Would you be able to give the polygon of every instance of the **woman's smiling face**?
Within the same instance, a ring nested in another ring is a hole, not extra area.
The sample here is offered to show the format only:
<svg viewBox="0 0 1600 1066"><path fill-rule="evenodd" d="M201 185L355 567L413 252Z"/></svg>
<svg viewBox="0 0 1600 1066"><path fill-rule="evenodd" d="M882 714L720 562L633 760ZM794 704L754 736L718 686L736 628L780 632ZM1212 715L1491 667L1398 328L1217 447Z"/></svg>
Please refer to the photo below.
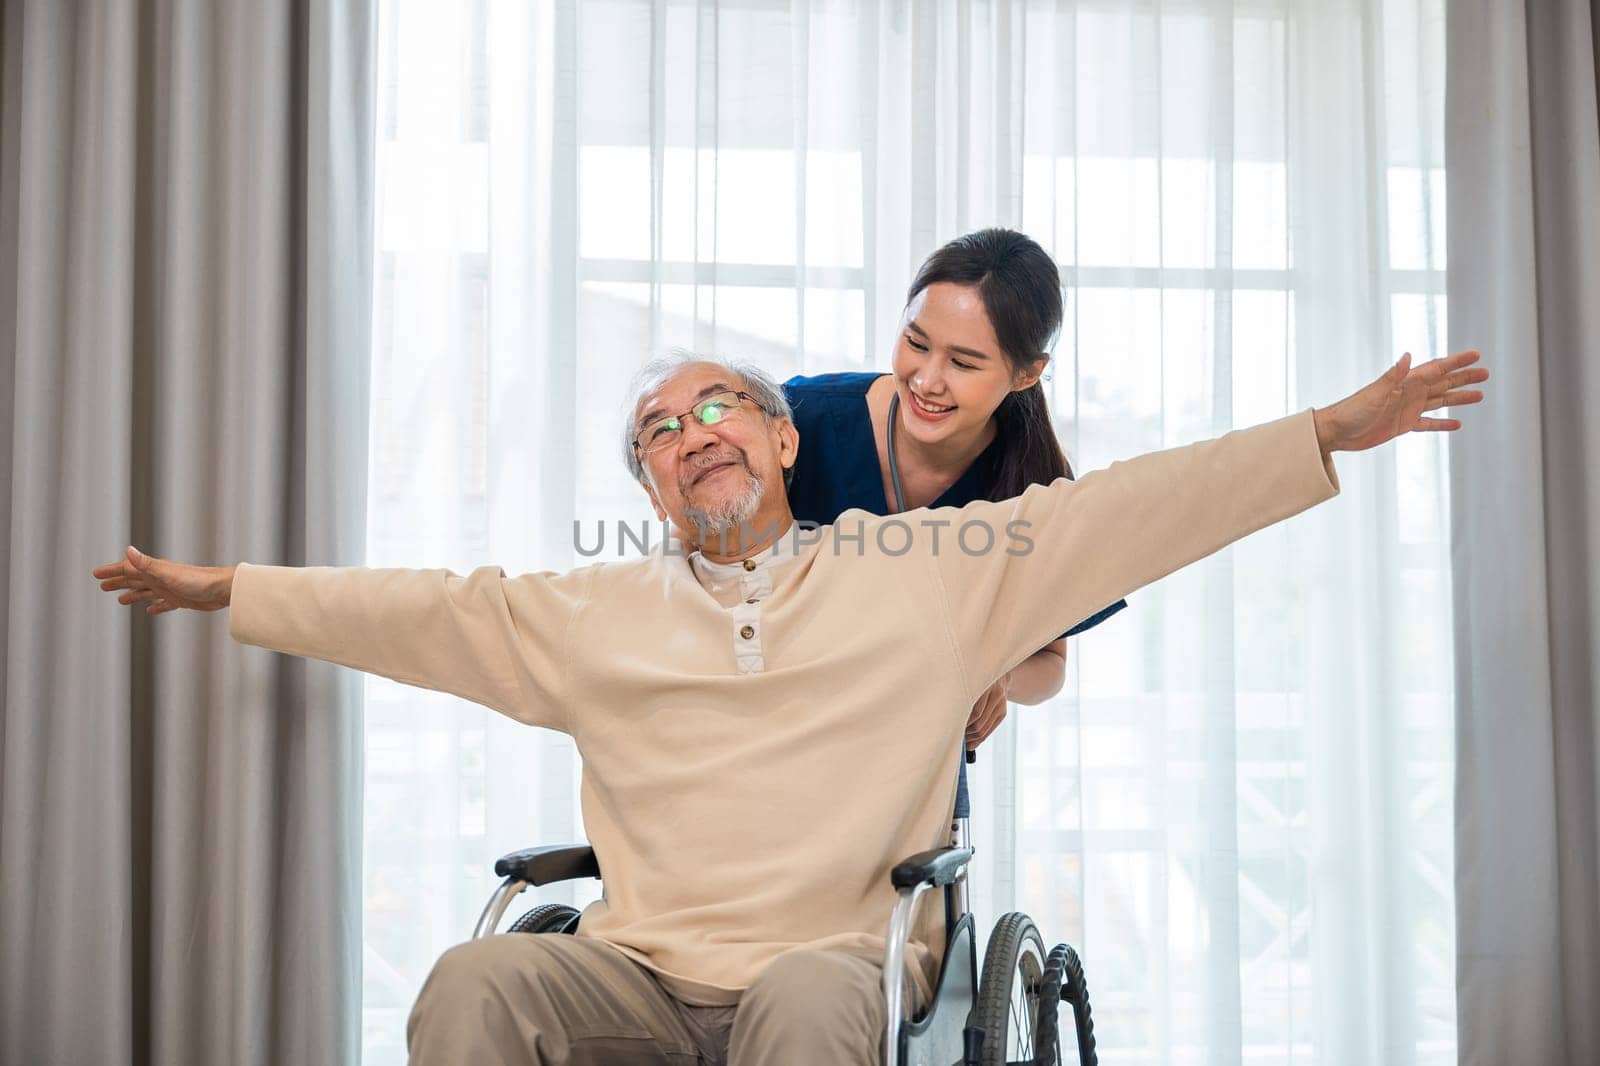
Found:
<svg viewBox="0 0 1600 1066"><path fill-rule="evenodd" d="M893 374L905 431L920 442L932 444L980 432L1010 391L1032 385L1044 367L1042 361L1026 376L1017 375L1000 347L977 287L940 282L928 286L908 304L893 360Z"/></svg>

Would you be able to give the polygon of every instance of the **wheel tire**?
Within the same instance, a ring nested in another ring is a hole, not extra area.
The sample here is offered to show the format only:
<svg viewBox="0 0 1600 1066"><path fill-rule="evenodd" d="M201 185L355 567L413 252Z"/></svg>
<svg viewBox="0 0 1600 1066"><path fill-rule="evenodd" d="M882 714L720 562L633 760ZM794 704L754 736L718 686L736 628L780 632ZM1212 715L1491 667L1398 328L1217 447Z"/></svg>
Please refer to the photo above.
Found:
<svg viewBox="0 0 1600 1066"><path fill-rule="evenodd" d="M1072 1008L1067 1022L1073 1025L1072 1044L1076 1049L1076 1066L1097 1066L1097 1055L1087 987L1080 958L1074 949L1066 944L1057 944L1046 959L1044 985L1058 989L1059 999L1067 1002ZM1041 1024L1037 1031L1036 1044L1049 1044L1057 1048L1057 1059L1066 1066L1066 1057L1060 1054L1061 1041L1058 1030L1060 1022L1057 1011L1041 1012Z"/></svg>
<svg viewBox="0 0 1600 1066"><path fill-rule="evenodd" d="M1061 944L1051 951L1050 962L1059 962L1061 975L1060 982L1060 998L1071 1005L1079 1056L1079 1066L1097 1066L1098 1061L1088 991L1081 961L1075 950L1066 944Z"/></svg>
<svg viewBox="0 0 1600 1066"><path fill-rule="evenodd" d="M576 922L580 912L569 906L558 904L542 904L532 908L521 916L507 928L506 933L567 933L576 931Z"/></svg>
<svg viewBox="0 0 1600 1066"><path fill-rule="evenodd" d="M1035 1039L1046 1011L1052 1017L1045 1024L1046 1033L1054 1033L1053 1017L1060 997L1059 984L1046 985L1046 954L1042 937L1028 915L1013 911L1000 917L987 944L973 1023L985 1031L980 1062L984 1066L1000 1066L1020 1062L1051 1066L1059 1061L1059 1042L1044 1048L1035 1047Z"/></svg>

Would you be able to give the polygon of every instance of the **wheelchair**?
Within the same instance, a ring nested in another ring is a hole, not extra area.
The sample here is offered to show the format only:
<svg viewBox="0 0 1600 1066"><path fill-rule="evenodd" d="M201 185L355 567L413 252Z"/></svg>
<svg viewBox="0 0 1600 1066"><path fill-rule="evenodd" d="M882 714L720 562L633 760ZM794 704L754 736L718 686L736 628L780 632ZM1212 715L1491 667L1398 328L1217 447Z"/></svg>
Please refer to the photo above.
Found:
<svg viewBox="0 0 1600 1066"><path fill-rule="evenodd" d="M969 841L969 811L964 763L960 775L949 845L910 856L891 869L890 880L898 895L887 929L883 983L886 1007L883 1066L1073 1066L1097 1066L1088 992L1080 957L1070 945L1060 943L1047 951L1043 937L1028 915L1014 911L1001 916L991 934L979 973L974 918L968 909L966 870L974 852ZM524 848L498 858L493 869L502 880L486 904L472 934L474 940L494 934L512 899L528 887L602 876L596 855L586 844ZM942 889L946 936L945 952L930 1004L917 1018L903 1018L906 949L917 902L930 889ZM564 904L544 903L529 909L504 930L510 934L576 934L581 912ZM1069 1035L1063 1042L1059 1006L1065 1001L1071 1008ZM1063 1045L1076 1050L1076 1060L1062 1059Z"/></svg>

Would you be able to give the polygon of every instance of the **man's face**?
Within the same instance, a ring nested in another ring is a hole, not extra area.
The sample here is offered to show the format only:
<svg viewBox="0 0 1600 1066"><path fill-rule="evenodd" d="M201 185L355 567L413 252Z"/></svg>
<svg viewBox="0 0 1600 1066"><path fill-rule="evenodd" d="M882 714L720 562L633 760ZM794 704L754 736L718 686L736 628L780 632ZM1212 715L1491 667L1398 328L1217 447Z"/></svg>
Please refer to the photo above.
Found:
<svg viewBox="0 0 1600 1066"><path fill-rule="evenodd" d="M704 529L714 536L724 528L731 529L730 546L742 521L759 530L786 523L789 515L782 470L794 462L799 436L790 420L768 418L753 400L740 398L738 407L724 412L721 419L708 426L690 413L701 401L723 392L750 392L745 380L714 364L694 363L685 366L639 402L632 427L635 436L661 416L677 416L682 428L666 447L652 448L649 439L638 440L639 456L645 472L645 486L659 518L670 520L686 540L699 545Z"/></svg>

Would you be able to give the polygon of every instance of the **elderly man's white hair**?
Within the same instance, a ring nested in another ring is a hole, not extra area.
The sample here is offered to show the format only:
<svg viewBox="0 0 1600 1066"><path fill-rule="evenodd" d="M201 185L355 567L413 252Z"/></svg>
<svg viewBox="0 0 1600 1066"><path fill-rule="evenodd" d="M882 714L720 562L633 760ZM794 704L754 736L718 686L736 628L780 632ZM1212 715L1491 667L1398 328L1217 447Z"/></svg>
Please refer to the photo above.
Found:
<svg viewBox="0 0 1600 1066"><path fill-rule="evenodd" d="M755 363L702 354L679 348L664 356L651 359L636 372L629 386L624 427L623 454L630 473L640 484L645 484L645 469L632 444L639 428L635 423L641 401L686 367L703 364L717 366L742 379L747 387L743 390L754 398L768 420L775 418L793 419L792 409L781 387L769 373ZM786 483L793 470L785 470Z"/></svg>

